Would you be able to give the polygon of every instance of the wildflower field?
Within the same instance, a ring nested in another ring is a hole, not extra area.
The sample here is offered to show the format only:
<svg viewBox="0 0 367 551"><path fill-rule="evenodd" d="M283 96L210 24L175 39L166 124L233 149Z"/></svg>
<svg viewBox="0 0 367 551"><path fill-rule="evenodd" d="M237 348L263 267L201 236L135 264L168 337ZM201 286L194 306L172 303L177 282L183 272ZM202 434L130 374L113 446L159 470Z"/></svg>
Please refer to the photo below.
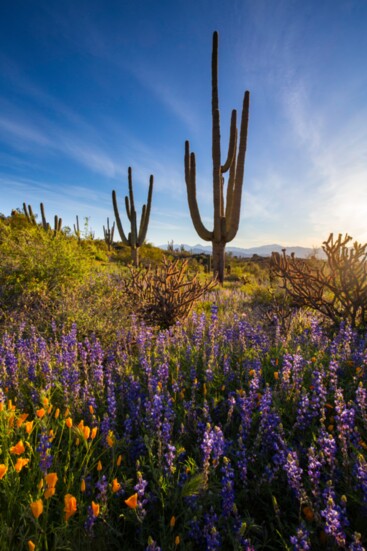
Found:
<svg viewBox="0 0 367 551"><path fill-rule="evenodd" d="M168 550L337 549L363 550L367 542L367 394L366 390L367 336L343 325L336 331L324 330L315 317L305 315L285 333L271 333L241 314L239 291L218 291L211 294L211 301L192 315L188 321L157 332L134 319L129 327L120 331L112 342L102 344L97 338L80 336L76 325L64 331L55 325L47 337L23 325L2 333L0 348L0 550L114 550Z"/></svg>

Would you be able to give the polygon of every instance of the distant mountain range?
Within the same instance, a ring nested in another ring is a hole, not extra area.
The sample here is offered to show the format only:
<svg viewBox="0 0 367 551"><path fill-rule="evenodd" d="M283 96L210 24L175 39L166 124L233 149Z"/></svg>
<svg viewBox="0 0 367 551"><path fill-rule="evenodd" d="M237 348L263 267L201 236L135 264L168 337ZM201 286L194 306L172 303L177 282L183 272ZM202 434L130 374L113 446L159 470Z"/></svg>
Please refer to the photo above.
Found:
<svg viewBox="0 0 367 551"><path fill-rule="evenodd" d="M244 257L250 258L254 255L265 257L270 257L272 252L277 252L281 253L284 248L286 249L288 255L294 253L297 258L306 258L314 254L315 250L312 248L296 246L285 247L277 244L271 244L257 247L247 248L243 248L227 246L225 250L233 254L233 256ZM204 253L205 254L210 254L213 246L209 245L204 246L199 244L192 246L185 244L173 244L175 250L180 250L183 248L187 251L196 254ZM324 258L324 254L321 248L318 248L318 258ZM168 244L166 245L161 245L158 247L166 251L168 248Z"/></svg>

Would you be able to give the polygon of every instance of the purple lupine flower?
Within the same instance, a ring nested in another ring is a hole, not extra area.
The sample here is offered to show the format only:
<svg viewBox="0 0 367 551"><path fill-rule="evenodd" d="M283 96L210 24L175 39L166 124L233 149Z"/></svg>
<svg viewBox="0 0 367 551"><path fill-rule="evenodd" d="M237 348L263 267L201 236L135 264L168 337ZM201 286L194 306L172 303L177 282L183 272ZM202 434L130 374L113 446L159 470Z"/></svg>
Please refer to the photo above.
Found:
<svg viewBox="0 0 367 551"><path fill-rule="evenodd" d="M362 545L361 540L362 537L360 533L355 532L353 535L353 542L349 545L348 550L351 551L366 551L365 547Z"/></svg>
<svg viewBox="0 0 367 551"><path fill-rule="evenodd" d="M145 490L148 484L148 483L143 477L142 473L139 470L137 473L138 483L134 486L134 490L138 493L139 500L138 501L138 507L139 517L144 518L146 514L146 509L145 511L144 506L148 503L148 499L145 496Z"/></svg>
<svg viewBox="0 0 367 551"><path fill-rule="evenodd" d="M303 550L307 551L311 550L310 535L308 530L304 527L300 528L298 528L295 536L290 536L290 541L293 546L293 550L295 551L299 551Z"/></svg>
<svg viewBox="0 0 367 551"><path fill-rule="evenodd" d="M303 470L299 465L298 456L296 451L290 451L287 456L287 459L283 467L287 475L289 485L292 489L299 500L301 500L305 493L304 489L302 485L302 476Z"/></svg>
<svg viewBox="0 0 367 551"><path fill-rule="evenodd" d="M234 471L231 465L230 461L227 457L223 457L223 465L221 469L222 474L222 478L221 482L222 486L221 491L222 502L222 506L223 516L228 517L233 511L235 502L234 487Z"/></svg>
<svg viewBox="0 0 367 551"><path fill-rule="evenodd" d="M362 454L358 454L358 456L355 461L353 471L357 481L357 486L361 489L363 502L367 506L367 462Z"/></svg>
<svg viewBox="0 0 367 551"><path fill-rule="evenodd" d="M320 498L320 481L321 475L322 463L319 458L314 446L311 446L308 451L308 474L311 484L311 491L315 498Z"/></svg>
<svg viewBox="0 0 367 551"><path fill-rule="evenodd" d="M149 538L148 545L145 550L146 551L161 551L161 547L159 547L155 541L151 538Z"/></svg>
<svg viewBox="0 0 367 551"><path fill-rule="evenodd" d="M206 545L206 551L216 551L217 549L221 549L221 545L222 541L220 533L216 527L216 523L218 522L218 518L212 509L210 512L204 515L204 525L203 534L205 539Z"/></svg>
<svg viewBox="0 0 367 551"><path fill-rule="evenodd" d="M89 537L93 537L94 533L94 525L97 519L97 517L95 516L91 505L89 505L87 509L87 517L84 523L84 528Z"/></svg>
<svg viewBox="0 0 367 551"><path fill-rule="evenodd" d="M51 445L49 437L45 429L42 429L39 439L39 444L36 450L39 453L40 457L39 465L42 472L46 474L51 467L53 461L53 457L50 452Z"/></svg>
<svg viewBox="0 0 367 551"><path fill-rule="evenodd" d="M343 457L343 460L346 465L349 462L348 449L351 439L354 433L355 410L353 406L348 407L345 403L344 399L343 392L339 387L335 391L335 409L336 413L335 418L337 423L338 433L338 437Z"/></svg>
<svg viewBox="0 0 367 551"><path fill-rule="evenodd" d="M336 460L337 446L334 437L330 434L327 433L324 427L321 427L318 439L317 441L320 447L320 451L321 451L332 473L334 472L336 465Z"/></svg>
<svg viewBox="0 0 367 551"><path fill-rule="evenodd" d="M325 521L325 533L333 537L338 545L345 548L346 542L346 537L344 529L348 522L345 513L345 504L346 498L342 497L342 504L340 505L336 504L336 495L331 482L331 480L323 493L325 508L320 512Z"/></svg>

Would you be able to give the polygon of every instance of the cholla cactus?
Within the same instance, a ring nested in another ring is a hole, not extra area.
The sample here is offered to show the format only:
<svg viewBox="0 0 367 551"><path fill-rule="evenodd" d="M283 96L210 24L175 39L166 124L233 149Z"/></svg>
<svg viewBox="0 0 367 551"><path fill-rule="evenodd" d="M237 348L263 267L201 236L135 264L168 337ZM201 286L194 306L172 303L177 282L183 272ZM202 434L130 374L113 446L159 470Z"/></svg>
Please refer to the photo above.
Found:
<svg viewBox="0 0 367 551"><path fill-rule="evenodd" d="M225 245L236 236L239 225L247 137L249 109L249 94L247 90L244 95L238 151L237 154L237 130L236 121L237 115L236 110L232 111L230 130L230 138L227 159L223 165L221 161L220 126L218 91L218 33L214 31L213 38L212 63L212 146L213 168L214 216L214 228L211 232L203 225L199 211L196 195L196 165L195 154L190 152L190 145L188 140L185 144L185 176L190 213L195 228L199 236L206 241L211 241L213 246L213 272L220 282L224 280ZM224 199L224 176L225 172L229 172L226 197L226 205Z"/></svg>
<svg viewBox="0 0 367 551"><path fill-rule="evenodd" d="M284 248L282 254L272 252L271 265L273 275L281 278L283 287L297 305L310 307L322 313L337 325L343 320L347 321L353 326L367 326L367 244L363 245L355 242L352 247L347 246L353 238L347 235L343 238L340 233L336 240L331 232L327 241L323 243L323 249L327 260L314 261L298 259L292 254L288 257Z"/></svg>
<svg viewBox="0 0 367 551"><path fill-rule="evenodd" d="M116 194L115 190L113 190L112 195L113 206L118 230L123 243L131 248L132 259L135 266L139 266L139 247L143 244L146 237L150 214L153 188L153 175L150 176L150 180L149 187L147 204L143 204L139 232L137 228L137 217L135 207L132 183L132 170L130 166L128 169L128 178L129 196L125 196L125 203L127 215L130 222L131 230L126 238L121 221L118 208Z"/></svg>

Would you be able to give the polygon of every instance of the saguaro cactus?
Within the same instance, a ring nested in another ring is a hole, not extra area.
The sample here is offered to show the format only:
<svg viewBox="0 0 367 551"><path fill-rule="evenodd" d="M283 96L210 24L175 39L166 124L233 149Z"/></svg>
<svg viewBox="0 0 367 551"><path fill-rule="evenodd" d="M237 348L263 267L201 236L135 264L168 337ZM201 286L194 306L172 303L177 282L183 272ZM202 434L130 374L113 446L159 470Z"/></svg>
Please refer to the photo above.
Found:
<svg viewBox="0 0 367 551"><path fill-rule="evenodd" d="M196 162L194 153L190 153L190 145L188 140L185 144L185 176L190 214L195 228L199 236L204 240L212 242L213 250L213 273L221 283L224 279L225 245L236 236L239 225L246 148L247 144L248 119L249 113L249 91L244 93L239 142L237 149L237 112L233 109L231 119L229 144L227 158L223 165L221 162L220 122L218 91L218 33L214 31L213 38L212 61L212 141L213 175L214 225L213 231L209 231L203 224L200 215L196 195ZM224 201L224 176L225 172L229 172L226 197L226 205Z"/></svg>
<svg viewBox="0 0 367 551"><path fill-rule="evenodd" d="M114 233L115 227L115 222L110 229L109 220L107 216L107 227L103 226L104 238L105 241L108 247L108 250L110 250L112 245L113 245Z"/></svg>
<svg viewBox="0 0 367 551"><path fill-rule="evenodd" d="M129 233L127 238L126 236L121 221L118 208L116 194L115 190L113 190L112 195L113 206L116 220L116 223L122 242L130 247L133 263L137 267L139 263L139 247L143 244L146 237L150 214L153 188L153 175L150 176L150 180L149 187L147 204L143 204L139 230L137 228L137 217L135 207L132 182L132 170L130 166L128 169L128 178L129 196L125 196L125 203L127 215L130 222L131 231Z"/></svg>
<svg viewBox="0 0 367 551"><path fill-rule="evenodd" d="M37 226L37 221L32 209L31 205L28 205L28 209L26 203L23 203L23 209L28 221L33 224ZM43 203L41 201L40 206L42 222L42 226L46 231L50 231L52 226L47 222ZM56 236L56 233L61 231L62 227L62 219L55 215L54 218L54 227L53 231Z"/></svg>

